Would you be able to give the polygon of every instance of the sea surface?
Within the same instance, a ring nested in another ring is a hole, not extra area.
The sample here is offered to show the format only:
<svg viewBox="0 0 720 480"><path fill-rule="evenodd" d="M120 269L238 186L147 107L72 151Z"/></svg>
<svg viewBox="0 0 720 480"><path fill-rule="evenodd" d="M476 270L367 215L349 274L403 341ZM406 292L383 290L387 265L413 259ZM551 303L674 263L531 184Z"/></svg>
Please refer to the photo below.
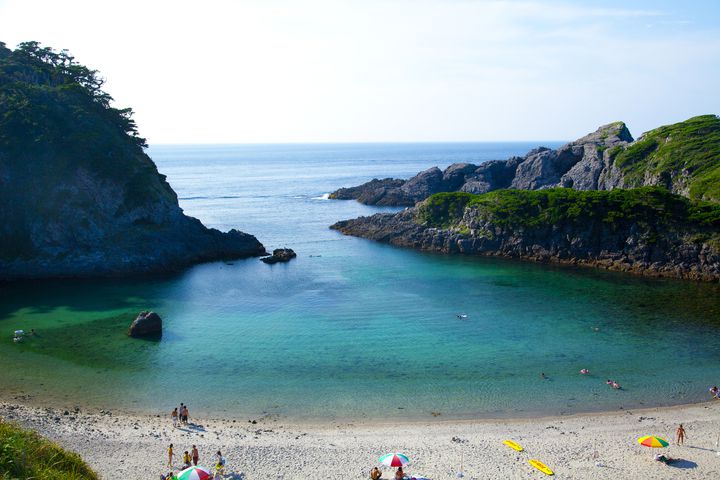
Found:
<svg viewBox="0 0 720 480"><path fill-rule="evenodd" d="M338 220L398 209L363 206L354 201L327 200L327 194L339 187L356 185L376 177L408 177L429 167L506 158L523 154L540 143L509 143L157 146L148 152L175 189L185 212L220 230L235 228L254 234L267 248L292 247L299 256L288 264L265 265L256 258L199 265L169 278L31 282L2 285L0 294L0 396L38 402L164 413L181 401L189 404L191 413L245 419L266 415L302 420L399 420L535 416L688 403L708 399L707 387L720 382L720 291L717 285L649 279L595 270L545 266L508 260L439 255L406 250L343 235L327 228ZM138 310L155 309L163 318L165 331L161 341L130 340L124 332ZM12 343L12 330L35 328L40 335L21 345ZM605 384L607 378L620 382L623 390L613 390ZM585 367L591 375L578 374Z"/></svg>

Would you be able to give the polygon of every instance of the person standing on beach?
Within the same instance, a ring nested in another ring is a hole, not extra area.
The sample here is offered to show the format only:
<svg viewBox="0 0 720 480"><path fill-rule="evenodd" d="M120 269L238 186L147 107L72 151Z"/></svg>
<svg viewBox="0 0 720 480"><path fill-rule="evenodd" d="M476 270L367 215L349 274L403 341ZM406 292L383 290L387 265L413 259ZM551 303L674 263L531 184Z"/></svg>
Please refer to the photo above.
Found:
<svg viewBox="0 0 720 480"><path fill-rule="evenodd" d="M194 466L197 466L199 461L199 453L195 445L194 446L193 444L191 453L192 455L192 459Z"/></svg>
<svg viewBox="0 0 720 480"><path fill-rule="evenodd" d="M188 414L189 416L187 405L185 405L183 410L182 413L182 421L184 425L188 425Z"/></svg>
<svg viewBox="0 0 720 480"><path fill-rule="evenodd" d="M685 435L686 433L684 428L682 424L680 424L676 432L676 444L681 445L684 443Z"/></svg>
<svg viewBox="0 0 720 480"><path fill-rule="evenodd" d="M173 466L173 454L174 456L173 449L173 444L170 444L168 450L168 467L172 468Z"/></svg>
<svg viewBox="0 0 720 480"><path fill-rule="evenodd" d="M177 427L178 417L178 411L176 407L171 413L172 423L173 423L173 427Z"/></svg>
<svg viewBox="0 0 720 480"><path fill-rule="evenodd" d="M224 471L226 462L220 451L217 451L216 456L217 454L217 461L215 469L215 474L217 475L224 476Z"/></svg>

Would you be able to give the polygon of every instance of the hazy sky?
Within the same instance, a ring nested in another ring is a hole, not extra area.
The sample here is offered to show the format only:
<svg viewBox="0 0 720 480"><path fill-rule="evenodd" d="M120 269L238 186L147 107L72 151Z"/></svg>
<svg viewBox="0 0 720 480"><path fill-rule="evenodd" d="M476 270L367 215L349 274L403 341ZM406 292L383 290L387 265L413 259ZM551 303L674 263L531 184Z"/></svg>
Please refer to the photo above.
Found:
<svg viewBox="0 0 720 480"><path fill-rule="evenodd" d="M0 0L0 39L13 49L20 41L35 40L57 49L68 48L78 61L101 71L118 107L132 106L141 133L151 144L176 143L510 140L573 139L614 120L625 120L635 136L648 129L704 113L720 113L720 1L492 1L468 0L198 1Z"/></svg>

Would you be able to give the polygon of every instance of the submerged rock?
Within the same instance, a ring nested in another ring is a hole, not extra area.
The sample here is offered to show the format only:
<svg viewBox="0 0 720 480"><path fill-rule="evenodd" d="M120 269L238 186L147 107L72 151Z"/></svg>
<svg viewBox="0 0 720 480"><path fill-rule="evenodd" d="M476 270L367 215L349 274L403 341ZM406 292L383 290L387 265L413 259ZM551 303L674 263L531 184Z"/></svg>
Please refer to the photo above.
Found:
<svg viewBox="0 0 720 480"><path fill-rule="evenodd" d="M162 334L162 321L160 317L157 313L150 311L141 311L128 329L128 336L136 338L146 336L158 336Z"/></svg>
<svg viewBox="0 0 720 480"><path fill-rule="evenodd" d="M292 249L286 248L282 248L273 250L273 255L262 258L261 259L264 263L269 264L274 264L280 262L287 262L296 257L296 253Z"/></svg>

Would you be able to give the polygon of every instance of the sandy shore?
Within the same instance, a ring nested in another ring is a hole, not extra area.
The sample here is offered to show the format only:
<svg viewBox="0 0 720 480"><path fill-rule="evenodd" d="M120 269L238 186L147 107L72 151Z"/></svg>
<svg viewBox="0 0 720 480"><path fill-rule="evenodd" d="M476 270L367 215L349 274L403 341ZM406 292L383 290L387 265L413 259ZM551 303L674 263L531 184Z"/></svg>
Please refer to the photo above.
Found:
<svg viewBox="0 0 720 480"><path fill-rule="evenodd" d="M716 444L720 430L720 405L719 401L706 404L567 417L498 421L459 421L400 424L360 424L298 424L271 417L258 418L256 422L193 418L190 428L174 428L168 416L120 414L116 412L61 410L0 403L0 416L36 431L79 453L105 479L157 479L164 469L167 444L172 443L180 454L194 444L198 446L202 463L211 466L211 455L220 448L228 461L228 478L249 480L338 478L365 479L379 455L392 451L405 452L412 461L407 473L438 479L456 478L461 469L466 479L545 478L527 463L529 459L539 459L555 471L558 478L590 479L655 478L717 478L720 474L720 461ZM652 461L654 450L639 446L635 439L649 433L673 440L675 429L681 421L686 427L688 439L683 447L672 444L664 452L682 460L673 467ZM506 439L514 439L527 450L519 454L500 443ZM390 476L390 469L384 468L386 478Z"/></svg>

